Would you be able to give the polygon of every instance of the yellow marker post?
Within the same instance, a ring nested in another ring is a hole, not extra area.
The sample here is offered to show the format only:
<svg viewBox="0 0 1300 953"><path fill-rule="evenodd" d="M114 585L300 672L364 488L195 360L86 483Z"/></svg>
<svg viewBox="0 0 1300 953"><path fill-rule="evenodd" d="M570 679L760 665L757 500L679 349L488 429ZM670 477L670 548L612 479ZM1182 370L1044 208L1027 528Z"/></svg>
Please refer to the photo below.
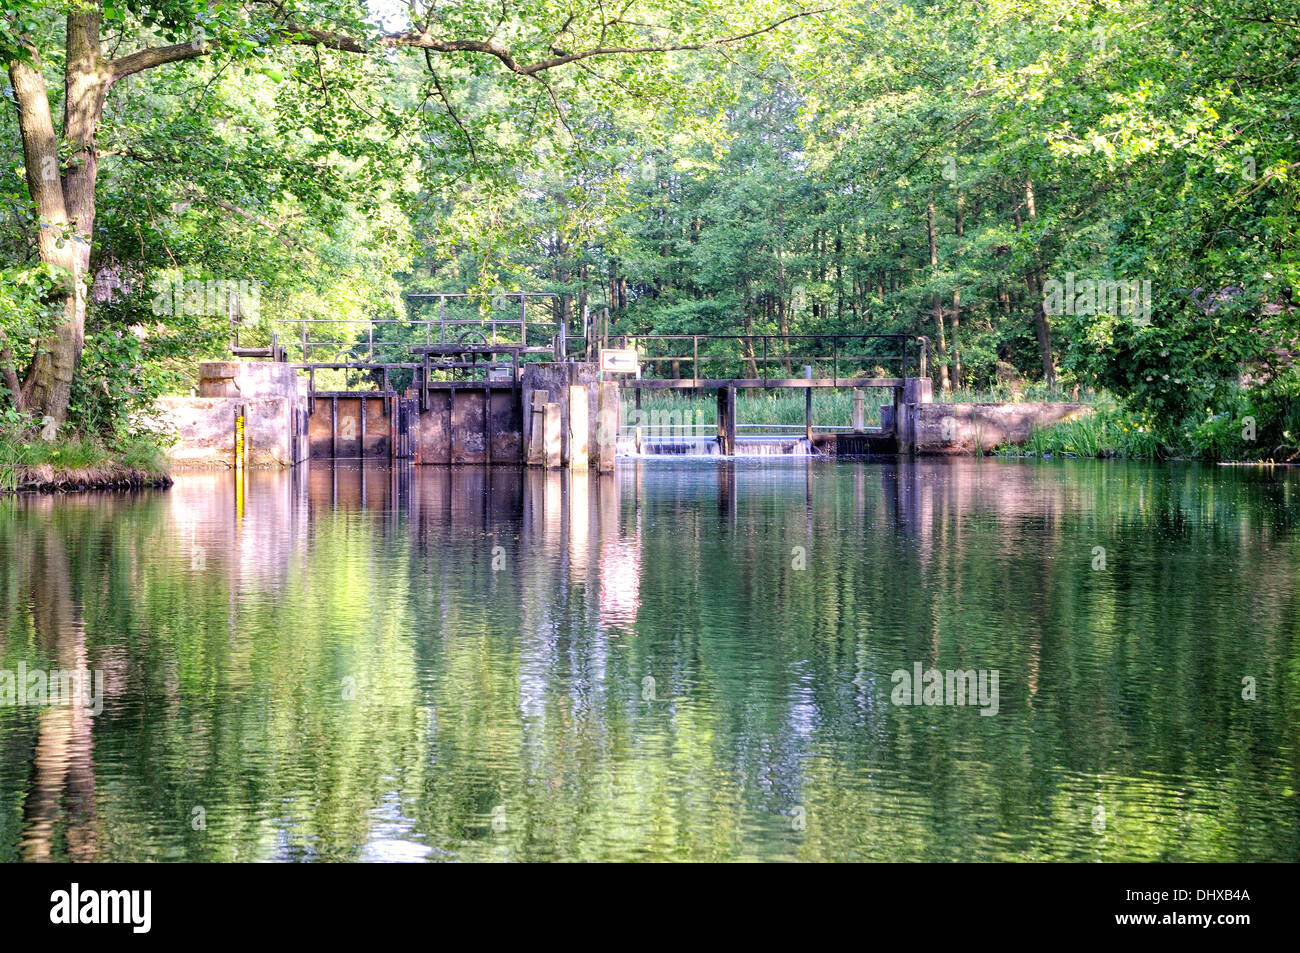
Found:
<svg viewBox="0 0 1300 953"><path fill-rule="evenodd" d="M235 426L235 475L236 515L237 519L242 519L244 507L244 496L243 477L245 446L245 422L244 409L241 405L236 411Z"/></svg>

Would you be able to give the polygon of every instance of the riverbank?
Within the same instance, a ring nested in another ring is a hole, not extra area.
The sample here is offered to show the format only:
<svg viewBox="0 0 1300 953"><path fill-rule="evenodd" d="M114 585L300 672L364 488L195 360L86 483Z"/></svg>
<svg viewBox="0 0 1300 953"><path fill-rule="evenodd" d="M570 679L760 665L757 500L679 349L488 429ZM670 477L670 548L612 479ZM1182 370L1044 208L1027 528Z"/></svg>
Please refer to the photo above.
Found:
<svg viewBox="0 0 1300 953"><path fill-rule="evenodd" d="M1300 457L1300 449L1286 446L1272 446L1255 438L1256 421L1252 415L1208 415L1205 421L1191 422L1180 429L1180 439L1172 445L1161 439L1153 422L1113 406L1097 406L1092 413L1052 426L1035 429L1023 445L1000 445L995 453L1008 457L1049 457L1142 460L1192 460L1239 463L1245 465L1295 463Z"/></svg>
<svg viewBox="0 0 1300 953"><path fill-rule="evenodd" d="M132 438L107 446L93 439L76 437L53 441L0 435L0 492L69 492L99 489L119 489L170 486L172 482L165 455L157 444L145 438Z"/></svg>

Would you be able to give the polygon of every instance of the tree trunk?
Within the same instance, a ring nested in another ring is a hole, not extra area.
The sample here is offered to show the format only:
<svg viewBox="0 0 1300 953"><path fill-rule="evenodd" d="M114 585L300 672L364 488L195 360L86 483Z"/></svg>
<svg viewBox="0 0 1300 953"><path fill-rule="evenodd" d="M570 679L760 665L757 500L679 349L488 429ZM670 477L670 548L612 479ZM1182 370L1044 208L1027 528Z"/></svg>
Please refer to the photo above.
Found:
<svg viewBox="0 0 1300 953"><path fill-rule="evenodd" d="M53 126L46 86L38 65L12 61L8 68L18 108L28 187L39 217L38 251L43 263L53 266L61 279L62 317L55 329L42 341L22 386L22 404L60 424L66 420L72 383L83 347L94 219L97 160L94 138L111 76L99 46L100 16L97 10L68 13L66 24L67 40L63 137L72 147L66 174L59 175L58 142Z"/></svg>
<svg viewBox="0 0 1300 953"><path fill-rule="evenodd" d="M953 292L953 309L951 325L951 331L953 358L952 382L953 388L960 389L963 385L962 356L960 344L960 333L961 297L960 288L954 285ZM964 194L959 191L956 199L955 233L958 240L958 253L959 259L961 254L961 240L964 235Z"/></svg>
<svg viewBox="0 0 1300 953"><path fill-rule="evenodd" d="M948 392L951 388L947 363L946 337L942 309L941 298L937 290L933 294L932 310L937 332L936 345L936 361L939 371L941 391ZM934 201L931 199L928 205L927 224L932 279L937 277L937 250Z"/></svg>
<svg viewBox="0 0 1300 953"><path fill-rule="evenodd" d="M584 318L587 322L586 332L588 336L585 342L587 346L589 355L594 354L593 345L593 323L588 312L588 300L587 291L588 269L584 261L579 266L578 270L579 280L577 299L578 314ZM580 252L585 254L585 250L580 247Z"/></svg>
<svg viewBox="0 0 1300 953"><path fill-rule="evenodd" d="M1035 263L1027 274L1026 279L1030 294L1034 301L1034 314L1035 328L1043 369L1044 381L1049 390L1054 391L1056 387L1056 382L1051 339L1050 322L1045 310L1043 295L1044 278L1041 263L1035 255ZM1027 213L1031 222L1036 221L1036 207L1032 179L1026 177L1024 188Z"/></svg>
<svg viewBox="0 0 1300 953"><path fill-rule="evenodd" d="M743 306L744 337L742 345L742 353L748 364L751 379L759 377L758 367L753 344L753 317L751 308L752 300L747 280L741 287ZM699 378L698 364L692 375Z"/></svg>

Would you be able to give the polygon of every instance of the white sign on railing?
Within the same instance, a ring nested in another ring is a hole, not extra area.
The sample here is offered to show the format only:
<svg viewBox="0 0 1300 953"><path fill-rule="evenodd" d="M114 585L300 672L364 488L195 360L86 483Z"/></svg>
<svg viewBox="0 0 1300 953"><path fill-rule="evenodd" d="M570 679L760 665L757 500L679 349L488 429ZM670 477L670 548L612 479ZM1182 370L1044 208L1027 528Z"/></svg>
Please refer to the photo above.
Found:
<svg viewBox="0 0 1300 953"><path fill-rule="evenodd" d="M602 372L634 374L638 373L638 356L635 348L603 348L600 352L600 368Z"/></svg>

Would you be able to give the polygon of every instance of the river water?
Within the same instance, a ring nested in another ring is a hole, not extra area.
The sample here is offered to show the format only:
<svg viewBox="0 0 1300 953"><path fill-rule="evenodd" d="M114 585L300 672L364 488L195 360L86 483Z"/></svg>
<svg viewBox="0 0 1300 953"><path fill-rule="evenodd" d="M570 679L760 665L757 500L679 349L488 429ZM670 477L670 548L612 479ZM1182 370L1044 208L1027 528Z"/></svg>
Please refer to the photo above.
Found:
<svg viewBox="0 0 1300 953"><path fill-rule="evenodd" d="M880 860L1300 860L1300 538L1300 473L1092 462L850 462L792 458L748 462L680 459L623 461L614 477L482 468L302 469L294 473L183 473L169 491L0 499L0 860L554 860L701 859ZM54 698L59 673L85 672L81 696ZM934 670L937 691L899 694Z"/></svg>

